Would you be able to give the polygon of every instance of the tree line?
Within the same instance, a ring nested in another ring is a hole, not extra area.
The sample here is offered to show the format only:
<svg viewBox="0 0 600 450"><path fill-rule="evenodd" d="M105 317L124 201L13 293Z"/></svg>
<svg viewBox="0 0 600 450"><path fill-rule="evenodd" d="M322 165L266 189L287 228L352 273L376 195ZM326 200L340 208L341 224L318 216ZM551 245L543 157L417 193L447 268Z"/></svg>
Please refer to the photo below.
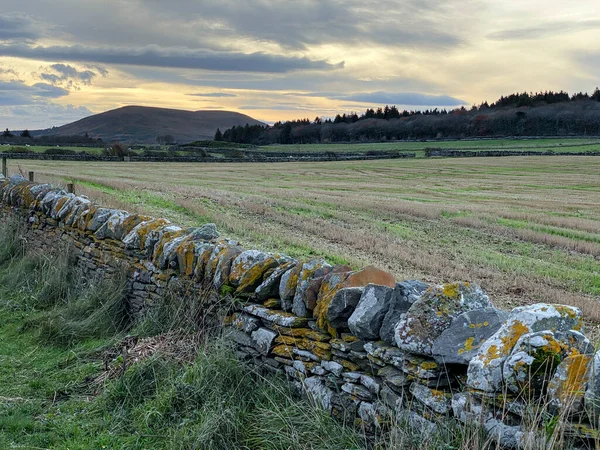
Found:
<svg viewBox="0 0 600 450"><path fill-rule="evenodd" d="M272 125L255 125L235 126L224 131L217 130L214 140L256 145L320 143L383 140L398 140L514 136L600 135L600 89L596 88L592 94L579 92L571 95L563 91L557 92L549 91L537 93L516 93L501 97L493 103L484 102L469 109L462 107L450 110L434 108L425 110L401 111L395 106L366 109L364 113L337 114L334 118L316 117L312 122L309 118L276 123Z"/></svg>

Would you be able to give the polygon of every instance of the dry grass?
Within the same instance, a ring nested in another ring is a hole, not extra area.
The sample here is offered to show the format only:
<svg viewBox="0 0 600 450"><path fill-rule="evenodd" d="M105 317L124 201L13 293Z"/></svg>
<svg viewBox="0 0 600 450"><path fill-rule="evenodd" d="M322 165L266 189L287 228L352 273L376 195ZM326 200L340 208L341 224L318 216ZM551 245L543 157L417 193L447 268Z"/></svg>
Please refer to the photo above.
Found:
<svg viewBox="0 0 600 450"><path fill-rule="evenodd" d="M295 256L325 256L336 262L347 262L356 267L369 263L390 271L399 279L416 277L435 282L463 279L479 283L489 291L497 304L506 307L541 301L566 303L581 307L588 318L600 323L600 262L600 159L592 157L519 157L515 158L488 158L275 164L216 164L88 163L28 161L20 165L36 172L37 179L58 182L76 179L78 190L112 207L165 216L177 222L191 225L208 220L214 221L226 235L240 239L245 246L285 251Z"/></svg>

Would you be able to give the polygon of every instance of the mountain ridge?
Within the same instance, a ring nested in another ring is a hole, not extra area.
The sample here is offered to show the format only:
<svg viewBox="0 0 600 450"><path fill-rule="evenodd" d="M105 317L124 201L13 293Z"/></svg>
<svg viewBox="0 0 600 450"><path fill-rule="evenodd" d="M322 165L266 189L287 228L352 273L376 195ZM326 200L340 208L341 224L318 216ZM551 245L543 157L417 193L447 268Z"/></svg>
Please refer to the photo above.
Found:
<svg viewBox="0 0 600 450"><path fill-rule="evenodd" d="M91 138L101 138L104 142L155 143L158 136L171 135L178 142L182 143L205 139L212 139L217 129L225 130L234 126L255 125L263 123L247 115L232 111L218 110L200 110L194 111L166 108L130 105L89 116L68 124L44 130L38 130L31 133L35 136L76 136L88 134Z"/></svg>

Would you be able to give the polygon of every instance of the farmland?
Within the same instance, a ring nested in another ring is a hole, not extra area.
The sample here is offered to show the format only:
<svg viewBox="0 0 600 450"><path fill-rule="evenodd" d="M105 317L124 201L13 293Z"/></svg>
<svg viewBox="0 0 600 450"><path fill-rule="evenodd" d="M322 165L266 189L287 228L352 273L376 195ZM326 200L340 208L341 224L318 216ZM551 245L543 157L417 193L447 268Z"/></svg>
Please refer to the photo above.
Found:
<svg viewBox="0 0 600 450"><path fill-rule="evenodd" d="M19 161L21 171L35 170L37 180L58 183L76 181L77 190L109 206L166 217L178 223L192 226L214 221L225 236L239 239L245 247L282 251L298 257L324 257L333 263L347 263L355 267L371 264L391 272L399 279L418 278L433 282L464 280L480 283L491 295L494 302L504 308L541 301L568 303L581 307L586 317L597 323L600 319L597 297L600 293L600 158L553 156L549 157L526 157L394 160L279 164L221 164L85 163L49 161Z"/></svg>

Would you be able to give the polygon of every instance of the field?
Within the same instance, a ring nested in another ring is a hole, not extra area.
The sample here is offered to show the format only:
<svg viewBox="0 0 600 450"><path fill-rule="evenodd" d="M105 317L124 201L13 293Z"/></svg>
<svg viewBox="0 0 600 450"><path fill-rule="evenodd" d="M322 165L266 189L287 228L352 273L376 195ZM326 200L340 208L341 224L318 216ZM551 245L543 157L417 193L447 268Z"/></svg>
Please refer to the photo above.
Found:
<svg viewBox="0 0 600 450"><path fill-rule="evenodd" d="M225 236L239 239L244 246L286 252L293 256L306 258L322 256L335 263L347 263L354 267L371 264L391 272L399 279L419 278L433 282L464 280L479 283L488 291L496 305L505 308L541 301L566 303L581 307L586 317L595 323L600 322L598 299L600 290L600 157L511 157L495 158L388 160L373 161L275 164L216 164L88 163L37 161L20 161L20 169L36 171L36 180L60 183L75 180L78 191L112 206L166 217L177 223L193 226L212 221Z"/></svg>
<svg viewBox="0 0 600 450"><path fill-rule="evenodd" d="M245 144L240 144L205 141L198 142L196 146L210 148L209 153L216 158L225 156L219 151L219 147L232 148L240 148L243 152L278 153L323 153L327 152L340 153L372 153L380 151L393 152L406 152L415 153L416 157L424 157L427 149L463 150L468 151L500 150L579 153L584 152L600 152L600 138L541 138L539 139L493 139L450 141L405 141L369 143L337 144L339 143L300 145L269 145L252 148ZM80 147L64 145L59 148L79 152L86 152L93 155L102 155L106 147ZM36 153L44 153L47 149L56 147L49 145L44 146L32 145L26 149ZM198 152L186 151L184 146L178 151L169 154L175 156L198 156ZM11 146L1 146L0 151L10 152ZM162 145L159 151L168 152L169 145ZM135 154L142 155L144 150L133 150Z"/></svg>
<svg viewBox="0 0 600 450"><path fill-rule="evenodd" d="M583 152L600 151L600 140L581 138L572 139L564 138L538 138L534 139L495 139L448 141L418 141L410 142L404 141L371 143L337 144L336 143L303 145L271 145L258 147L260 152L328 152L350 153L355 152L378 151L391 151L416 152L417 156L423 156L427 148L476 151L485 150L509 150L571 152Z"/></svg>

